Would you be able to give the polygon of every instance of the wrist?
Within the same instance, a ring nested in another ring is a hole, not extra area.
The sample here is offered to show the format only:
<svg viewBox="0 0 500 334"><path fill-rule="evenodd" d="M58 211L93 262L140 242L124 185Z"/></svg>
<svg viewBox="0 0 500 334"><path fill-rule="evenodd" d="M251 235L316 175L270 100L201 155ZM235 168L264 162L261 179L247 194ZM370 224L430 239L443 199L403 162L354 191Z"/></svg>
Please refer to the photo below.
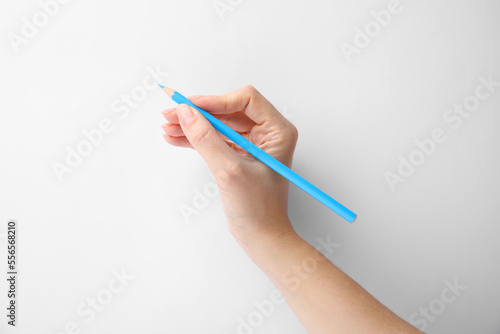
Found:
<svg viewBox="0 0 500 334"><path fill-rule="evenodd" d="M229 223L229 230L238 243L244 248L258 248L279 243L281 240L290 238L296 235L288 216L281 216L283 217L271 218L266 221L267 222L259 223L233 224Z"/></svg>
<svg viewBox="0 0 500 334"><path fill-rule="evenodd" d="M248 256L273 282L281 290L283 286L282 281L283 273L289 270L295 260L295 256L290 256L305 245L309 245L291 228L277 233L267 233L251 238L239 238L235 237L237 241Z"/></svg>

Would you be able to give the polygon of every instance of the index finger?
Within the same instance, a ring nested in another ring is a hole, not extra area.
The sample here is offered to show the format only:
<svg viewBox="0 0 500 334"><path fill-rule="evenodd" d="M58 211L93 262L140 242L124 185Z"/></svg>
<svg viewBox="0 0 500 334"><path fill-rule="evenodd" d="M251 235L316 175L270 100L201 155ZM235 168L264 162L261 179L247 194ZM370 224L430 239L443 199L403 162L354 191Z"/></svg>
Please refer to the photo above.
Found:
<svg viewBox="0 0 500 334"><path fill-rule="evenodd" d="M275 107L252 86L249 85L239 89L220 96L204 96L191 98L191 101L197 106L213 114L227 114L237 112L243 112L252 120L258 124L262 124L267 121L271 121L279 119L283 117Z"/></svg>

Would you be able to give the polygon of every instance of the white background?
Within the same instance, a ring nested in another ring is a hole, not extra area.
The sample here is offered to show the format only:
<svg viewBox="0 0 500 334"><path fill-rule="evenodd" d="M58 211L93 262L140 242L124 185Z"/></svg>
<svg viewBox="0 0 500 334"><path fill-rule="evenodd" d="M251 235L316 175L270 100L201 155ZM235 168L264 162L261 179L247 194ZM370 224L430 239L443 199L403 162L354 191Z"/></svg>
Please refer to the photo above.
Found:
<svg viewBox="0 0 500 334"><path fill-rule="evenodd" d="M185 220L178 207L193 206L195 190L210 190L213 184L207 167L195 151L171 147L163 141L160 111L175 105L160 89L152 89L126 116L113 110L124 105L120 96L139 92L148 68L161 70L164 84L186 94L222 94L251 83L299 128L299 138L293 169L360 215L354 225L348 223L292 185L289 214L298 233L314 245L327 238L339 244L329 258L399 316L410 322L411 315L431 305L440 312L425 322L429 333L500 333L500 224L499 87L456 129L442 118L449 108L473 95L481 77L500 81L500 3L496 1L400 1L400 12L348 61L339 47L342 42L353 45L357 27L361 29L374 20L370 12L387 9L389 1L263 1L221 1L233 9L219 15L212 0L72 1L64 5L32 36L14 48L11 34L22 36L23 18L30 20L42 10L37 1L2 0L0 7L0 234L0 260L4 278L6 257L5 227L9 218L19 221L18 328L7 326L4 305L0 315L0 333L60 333L73 321L81 333L237 333L238 317L244 319L257 310L253 302L266 300L274 288L265 275L247 258L228 231L218 195ZM442 128L448 138L392 192L383 174L398 171L399 155L406 159L418 148L414 141L430 138L434 128ZM81 163L58 179L52 164L65 162L68 147L75 149L85 138L81 131L95 129L104 118L112 121L113 128ZM287 304L280 304L250 333L306 333ZM103 297L115 270L134 277L91 321L76 311L89 298ZM447 280L467 287L450 303L441 302ZM7 281L0 279L0 304L7 305Z"/></svg>

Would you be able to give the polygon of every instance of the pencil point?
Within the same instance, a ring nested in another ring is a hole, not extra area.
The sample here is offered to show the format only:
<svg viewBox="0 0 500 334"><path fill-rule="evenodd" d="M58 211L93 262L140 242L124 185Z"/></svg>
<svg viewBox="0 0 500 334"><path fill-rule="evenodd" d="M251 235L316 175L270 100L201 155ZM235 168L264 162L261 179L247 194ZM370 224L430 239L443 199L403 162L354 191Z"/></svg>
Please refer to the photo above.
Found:
<svg viewBox="0 0 500 334"><path fill-rule="evenodd" d="M158 84L166 94L170 97L172 97L175 92L175 91L169 88L162 85Z"/></svg>

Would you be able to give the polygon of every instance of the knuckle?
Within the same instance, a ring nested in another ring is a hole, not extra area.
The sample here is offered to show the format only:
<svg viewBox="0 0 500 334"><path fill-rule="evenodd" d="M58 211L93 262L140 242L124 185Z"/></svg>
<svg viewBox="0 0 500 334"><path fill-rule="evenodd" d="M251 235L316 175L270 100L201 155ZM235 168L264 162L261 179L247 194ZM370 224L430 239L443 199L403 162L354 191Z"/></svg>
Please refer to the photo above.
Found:
<svg viewBox="0 0 500 334"><path fill-rule="evenodd" d="M244 88L245 91L250 95L255 95L259 94L258 90L253 86L251 85L246 85Z"/></svg>
<svg viewBox="0 0 500 334"><path fill-rule="evenodd" d="M298 140L298 130L295 125L287 120L283 122L276 128L276 130L280 135L281 141L284 145L288 146L292 146L294 147Z"/></svg>
<svg viewBox="0 0 500 334"><path fill-rule="evenodd" d="M228 175L229 175L232 177L237 177L243 173L243 168L241 164L239 162L235 161L228 161L225 165L225 169Z"/></svg>
<svg viewBox="0 0 500 334"><path fill-rule="evenodd" d="M234 97L230 94L226 94L224 95L223 95L221 100L223 108L221 109L225 110L229 110L230 108L234 103Z"/></svg>
<svg viewBox="0 0 500 334"><path fill-rule="evenodd" d="M295 142L299 139L298 138L299 135L297 127L291 123L290 122L288 132L291 139Z"/></svg>
<svg viewBox="0 0 500 334"><path fill-rule="evenodd" d="M196 134L195 133L194 139L193 137L195 143L203 145L209 143L211 139L212 132L211 129L204 129Z"/></svg>
<svg viewBox="0 0 500 334"><path fill-rule="evenodd" d="M228 161L220 171L216 173L216 179L219 185L224 188L232 184L242 176L243 172L243 166L239 162L233 161Z"/></svg>

